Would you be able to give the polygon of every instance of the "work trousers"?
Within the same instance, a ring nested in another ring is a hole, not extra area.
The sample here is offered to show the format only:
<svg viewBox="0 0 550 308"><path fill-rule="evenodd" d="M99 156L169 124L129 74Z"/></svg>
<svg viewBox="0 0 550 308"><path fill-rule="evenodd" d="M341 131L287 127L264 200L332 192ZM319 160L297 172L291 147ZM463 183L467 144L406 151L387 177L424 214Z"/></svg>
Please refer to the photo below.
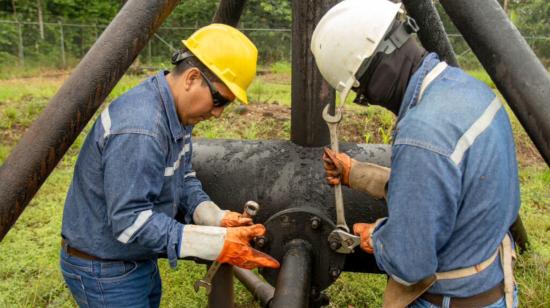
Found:
<svg viewBox="0 0 550 308"><path fill-rule="evenodd" d="M106 261L88 260L69 255L61 249L60 266L64 279L78 305L82 307L159 307L161 296L161 281L156 259L143 261Z"/></svg>

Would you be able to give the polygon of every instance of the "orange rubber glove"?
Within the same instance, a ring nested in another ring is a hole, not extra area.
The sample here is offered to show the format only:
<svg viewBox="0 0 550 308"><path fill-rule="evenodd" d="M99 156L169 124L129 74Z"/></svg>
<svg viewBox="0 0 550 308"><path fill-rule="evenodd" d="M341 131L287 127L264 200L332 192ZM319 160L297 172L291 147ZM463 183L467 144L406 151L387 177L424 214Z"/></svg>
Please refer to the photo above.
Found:
<svg viewBox="0 0 550 308"><path fill-rule="evenodd" d="M246 269L252 269L259 267L279 268L280 266L279 262L270 256L251 247L249 242L255 237L264 235L266 231L264 226L260 224L256 224L251 226L243 227L227 228L227 232L222 250L216 261L223 263L228 263Z"/></svg>
<svg viewBox="0 0 550 308"><path fill-rule="evenodd" d="M220 226L223 227L232 227L249 226L253 224L252 218L246 217L243 216L243 214L235 212L230 211L226 211L225 215L222 218L220 222Z"/></svg>
<svg viewBox="0 0 550 308"><path fill-rule="evenodd" d="M351 157L344 153L337 153L330 149L325 147L324 149L323 162L326 174L326 179L329 184L334 186L340 183L344 185L349 186L349 179L352 161Z"/></svg>
<svg viewBox="0 0 550 308"><path fill-rule="evenodd" d="M353 225L353 228L354 234L360 236L361 240L360 243L360 247L366 252L372 254L374 253L374 249L371 236L374 229L376 225L375 223L357 223Z"/></svg>

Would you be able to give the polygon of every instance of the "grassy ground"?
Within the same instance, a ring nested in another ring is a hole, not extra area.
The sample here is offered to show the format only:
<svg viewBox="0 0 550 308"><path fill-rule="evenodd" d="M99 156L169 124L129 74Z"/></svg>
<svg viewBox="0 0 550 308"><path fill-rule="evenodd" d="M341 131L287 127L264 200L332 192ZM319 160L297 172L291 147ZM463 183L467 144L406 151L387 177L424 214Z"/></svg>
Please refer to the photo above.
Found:
<svg viewBox="0 0 550 308"><path fill-rule="evenodd" d="M71 307L75 305L65 286L58 267L59 237L64 198L71 179L74 163L87 128L63 159L0 245L0 307ZM550 172L513 116L513 124L519 156L522 203L521 213L531 241L531 250L519 258L516 269L520 292L520 298L523 307L550 307L550 178ZM201 123L195 130L195 136L211 138L262 139L288 139L290 126L290 79L288 65L279 64L259 77L252 86L251 97L253 103L246 108L235 106L229 107L221 120ZM0 163L5 159L24 131L38 115L67 76L63 71L34 71L30 74L17 75L1 74L10 78L0 80ZM394 115L382 109L374 107L365 108L346 104L346 118L343 124L343 140L352 142L389 143L390 132L394 122ZM327 291L333 307L378 307L381 303L381 296L385 284L383 276L363 274L344 273ZM162 306L167 307L202 307L206 305L205 293L196 294L192 289L193 282L205 272L203 267L187 261L180 262L177 270L170 270L165 261L160 261L164 287ZM144 76L125 76L109 97L109 101L143 80ZM238 307L256 307L254 301L240 284L236 283L236 301ZM488 80L483 72L472 72L481 79Z"/></svg>

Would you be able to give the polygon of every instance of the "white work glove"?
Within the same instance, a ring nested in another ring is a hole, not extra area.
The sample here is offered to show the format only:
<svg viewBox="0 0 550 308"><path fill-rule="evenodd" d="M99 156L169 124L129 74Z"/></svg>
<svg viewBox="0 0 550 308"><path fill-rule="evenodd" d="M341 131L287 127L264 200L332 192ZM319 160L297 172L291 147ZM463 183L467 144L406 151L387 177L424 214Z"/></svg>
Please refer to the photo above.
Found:
<svg viewBox="0 0 550 308"><path fill-rule="evenodd" d="M265 235L266 230L263 225L257 224L251 226L228 228L206 226L186 225L183 228L182 237L180 240L180 248L178 254L180 258L189 257L195 257L206 260L215 260L221 263L226 263L248 269L259 267L279 268L279 263L270 256L251 247L250 242L254 237Z"/></svg>
<svg viewBox="0 0 550 308"><path fill-rule="evenodd" d="M242 214L226 210L221 210L214 202L210 201L204 201L198 205L193 214L193 220L195 224L199 225L212 226L231 227L248 226L253 224L252 219L244 217Z"/></svg>

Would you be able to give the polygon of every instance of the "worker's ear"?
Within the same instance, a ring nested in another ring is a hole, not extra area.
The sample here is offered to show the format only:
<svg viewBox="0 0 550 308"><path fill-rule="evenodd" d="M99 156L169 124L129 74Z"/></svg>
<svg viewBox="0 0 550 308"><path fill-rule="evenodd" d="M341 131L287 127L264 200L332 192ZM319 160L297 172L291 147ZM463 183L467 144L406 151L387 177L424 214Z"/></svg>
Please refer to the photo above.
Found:
<svg viewBox="0 0 550 308"><path fill-rule="evenodd" d="M198 82L200 83L201 81L201 76L198 68L194 67L191 67L186 71L182 74L182 78L181 82L183 83L183 87L186 91L190 90L192 86Z"/></svg>

